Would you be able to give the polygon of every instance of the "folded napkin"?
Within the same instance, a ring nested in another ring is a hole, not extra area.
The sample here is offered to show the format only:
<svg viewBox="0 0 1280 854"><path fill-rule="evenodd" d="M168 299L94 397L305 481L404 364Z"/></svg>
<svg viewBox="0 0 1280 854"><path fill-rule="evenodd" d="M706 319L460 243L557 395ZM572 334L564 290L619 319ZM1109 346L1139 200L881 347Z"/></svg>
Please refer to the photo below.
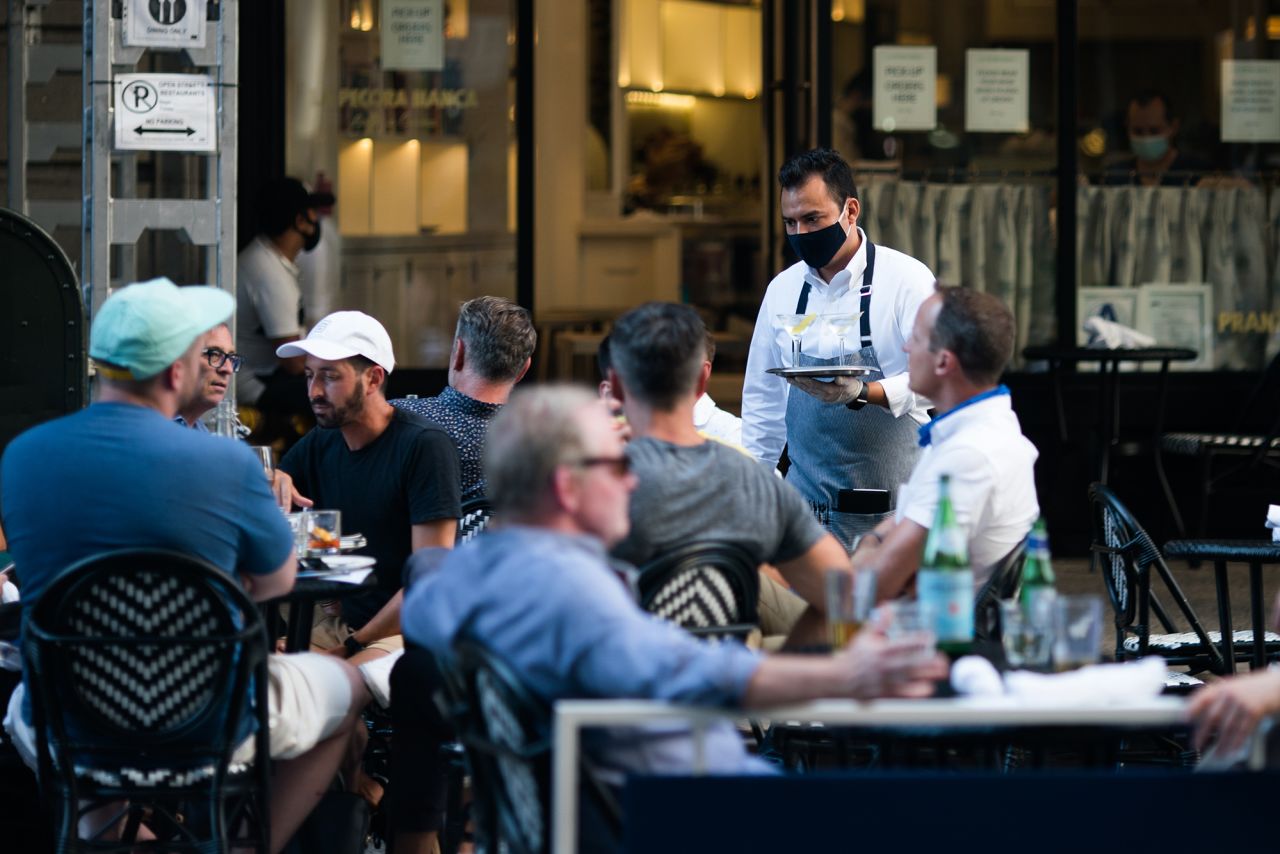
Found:
<svg viewBox="0 0 1280 854"><path fill-rule="evenodd" d="M1160 657L1149 657L1133 662L1094 665L1059 674L1043 674L1026 671L1010 671L1003 678L987 660L974 656L967 656L956 661L952 668L951 681L956 693L973 696L992 696L1005 695L1029 702L1070 702L1081 705L1094 705L1155 697L1161 693L1167 674L1167 665Z"/></svg>
<svg viewBox="0 0 1280 854"><path fill-rule="evenodd" d="M383 708L390 708L391 699L390 675L395 663L404 654L404 650L400 649L389 654L359 665L358 669L374 700Z"/></svg>
<svg viewBox="0 0 1280 854"><path fill-rule="evenodd" d="M1156 340L1150 336L1116 322L1095 316L1088 318L1082 326L1090 336L1086 347L1098 349L1128 349L1150 347L1156 345Z"/></svg>
<svg viewBox="0 0 1280 854"><path fill-rule="evenodd" d="M1267 515L1265 526L1272 531L1272 538L1273 542L1280 542L1280 505L1269 505Z"/></svg>

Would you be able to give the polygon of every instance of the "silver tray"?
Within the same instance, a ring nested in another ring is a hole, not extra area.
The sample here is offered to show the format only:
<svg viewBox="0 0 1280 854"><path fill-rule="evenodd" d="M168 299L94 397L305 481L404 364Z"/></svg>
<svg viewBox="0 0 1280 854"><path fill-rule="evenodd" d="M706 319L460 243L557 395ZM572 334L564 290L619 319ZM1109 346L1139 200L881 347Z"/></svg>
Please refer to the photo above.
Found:
<svg viewBox="0 0 1280 854"><path fill-rule="evenodd" d="M854 376L871 373L873 368L862 366L815 365L811 366L769 368L765 372L786 378L787 377L831 378L837 377Z"/></svg>

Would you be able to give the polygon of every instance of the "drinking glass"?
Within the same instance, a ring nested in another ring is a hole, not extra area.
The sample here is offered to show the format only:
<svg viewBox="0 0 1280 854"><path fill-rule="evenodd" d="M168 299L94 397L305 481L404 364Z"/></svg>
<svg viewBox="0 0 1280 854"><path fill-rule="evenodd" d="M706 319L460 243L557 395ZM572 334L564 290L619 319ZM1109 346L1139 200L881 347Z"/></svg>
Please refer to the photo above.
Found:
<svg viewBox="0 0 1280 854"><path fill-rule="evenodd" d="M936 653L936 636L932 629L933 622L927 610L917 602L893 601L883 606L889 613L886 635L891 640L915 640L918 645L918 656L920 660L928 659Z"/></svg>
<svg viewBox="0 0 1280 854"><path fill-rule="evenodd" d="M1069 670L1098 662L1100 654L1102 631L1102 600L1097 595L1059 596L1054 601L1053 640L1053 663L1055 671Z"/></svg>
<svg viewBox="0 0 1280 854"><path fill-rule="evenodd" d="M306 517L309 511L304 511L286 514L293 537L296 557L300 559L306 556L308 541L308 531L306 525Z"/></svg>
<svg viewBox="0 0 1280 854"><path fill-rule="evenodd" d="M1041 600L1042 605L1029 614L1018 600L1009 600L1000 602L1002 643L1006 659L1010 666L1017 669L1026 668L1036 670L1047 669L1052 649L1052 623L1053 617L1051 601Z"/></svg>
<svg viewBox="0 0 1280 854"><path fill-rule="evenodd" d="M858 328L861 312L823 315L824 324L831 333L837 336L839 343L839 365L843 366L847 364L845 339L854 333Z"/></svg>
<svg viewBox="0 0 1280 854"><path fill-rule="evenodd" d="M853 574L844 570L828 570L825 575L827 616L830 641L834 650L839 650L848 645L869 618L875 602L876 576L874 572L866 570Z"/></svg>
<svg viewBox="0 0 1280 854"><path fill-rule="evenodd" d="M335 554L340 551L341 525L341 513L337 510L313 510L304 514L307 548L310 553Z"/></svg>
<svg viewBox="0 0 1280 854"><path fill-rule="evenodd" d="M273 481L275 467L274 460L274 449L270 446L251 446L251 449L258 459L269 482Z"/></svg>
<svg viewBox="0 0 1280 854"><path fill-rule="evenodd" d="M819 316L815 313L810 314L778 314L777 318L779 322L792 338L792 367L799 367L803 334Z"/></svg>

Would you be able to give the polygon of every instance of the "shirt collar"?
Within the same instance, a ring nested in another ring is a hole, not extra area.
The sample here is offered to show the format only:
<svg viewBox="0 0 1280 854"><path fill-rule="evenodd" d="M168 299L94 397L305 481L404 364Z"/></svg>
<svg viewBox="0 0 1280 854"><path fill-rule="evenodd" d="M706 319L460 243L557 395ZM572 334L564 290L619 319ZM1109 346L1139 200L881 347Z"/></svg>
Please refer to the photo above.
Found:
<svg viewBox="0 0 1280 854"><path fill-rule="evenodd" d="M829 283L823 281L817 270L811 267L805 266L805 280L809 281L813 287L827 293L829 298L835 299L850 289L851 283L856 282L861 283L861 279L866 267L866 254L867 238L862 229L858 227L860 242L858 249L850 260L846 268L838 272Z"/></svg>
<svg viewBox="0 0 1280 854"><path fill-rule="evenodd" d="M458 391L454 387L447 385L439 396L442 403L453 409L472 415L482 416L491 414L501 409L502 404L490 403L478 400Z"/></svg>
<svg viewBox="0 0 1280 854"><path fill-rule="evenodd" d="M260 235L257 239L269 253L273 257L279 261L286 271L296 278L300 275L300 269L294 262L287 258L269 238Z"/></svg>
<svg viewBox="0 0 1280 854"><path fill-rule="evenodd" d="M943 441L960 427L964 419L953 420L953 416L980 403L999 398L1004 398L1003 403L1004 408L1011 407L1010 390L1003 384L974 396L919 427L919 446L928 447L936 440Z"/></svg>

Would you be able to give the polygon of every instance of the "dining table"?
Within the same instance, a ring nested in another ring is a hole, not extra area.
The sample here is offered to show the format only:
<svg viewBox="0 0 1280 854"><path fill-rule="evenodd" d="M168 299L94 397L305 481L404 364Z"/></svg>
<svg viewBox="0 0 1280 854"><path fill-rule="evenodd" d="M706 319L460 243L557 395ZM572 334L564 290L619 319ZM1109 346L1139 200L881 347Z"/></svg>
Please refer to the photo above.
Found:
<svg viewBox="0 0 1280 854"><path fill-rule="evenodd" d="M753 716L813 726L838 726L877 731L889 735L927 730L944 739L950 734L999 731L1014 735L1030 731L1060 730L1075 733L1085 730L1111 734L1124 733L1186 731L1186 699L1162 696L1092 703L1078 699L1029 702L1008 696L966 696L933 699L860 701L845 699L827 699L753 712ZM691 706L659 701L635 700L573 700L560 700L554 705L552 785L553 853L572 854L577 851L579 774L582 731L589 728L640 726L655 723L687 722L694 735L694 775L705 773L702 734L713 721L742 718L742 710Z"/></svg>
<svg viewBox="0 0 1280 854"><path fill-rule="evenodd" d="M278 637L279 633L271 622L278 610L272 606L284 604L289 605L284 634L286 652L300 652L309 650L315 608L318 601L337 600L367 591L378 583L370 565L359 571L368 571L358 582L351 580L353 573L340 571L316 573L303 569L289 592L262 603L269 608L267 615L272 637Z"/></svg>

